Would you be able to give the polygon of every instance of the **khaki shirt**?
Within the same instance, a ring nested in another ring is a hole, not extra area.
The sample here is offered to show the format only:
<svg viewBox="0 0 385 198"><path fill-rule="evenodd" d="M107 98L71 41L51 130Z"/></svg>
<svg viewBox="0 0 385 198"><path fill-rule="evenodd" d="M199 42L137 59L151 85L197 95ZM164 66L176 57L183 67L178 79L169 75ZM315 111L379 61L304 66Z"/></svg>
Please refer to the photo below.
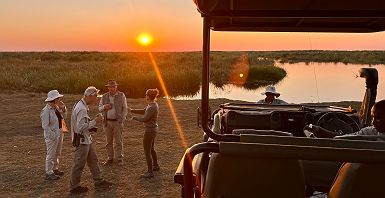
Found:
<svg viewBox="0 0 385 198"><path fill-rule="evenodd" d="M111 94L107 93L109 98L109 103L114 107L111 109L107 110L107 114L107 119L115 119L117 118L116 113L115 105L115 101L114 99L118 92L114 95L109 95ZM125 96L123 92L123 99L122 104L123 108L122 113L122 122L125 120L128 113L128 108L126 96ZM99 112L101 112L106 111L106 109L104 107L105 100L104 102L102 97L99 103L99 109L98 107Z"/></svg>

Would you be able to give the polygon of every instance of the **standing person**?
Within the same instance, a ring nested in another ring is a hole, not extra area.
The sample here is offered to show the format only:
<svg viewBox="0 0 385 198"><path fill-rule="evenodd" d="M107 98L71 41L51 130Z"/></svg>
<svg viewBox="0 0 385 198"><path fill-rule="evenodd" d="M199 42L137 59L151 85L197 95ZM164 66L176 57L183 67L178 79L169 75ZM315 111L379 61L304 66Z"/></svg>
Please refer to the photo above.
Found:
<svg viewBox="0 0 385 198"><path fill-rule="evenodd" d="M108 88L108 92L102 95L99 105L99 111L102 112L104 120L103 129L106 135L106 147L108 158L104 165L111 165L115 157L118 163L123 164L123 152L122 154L123 146L122 134L123 128L123 122L125 121L128 111L127 103L125 93L118 91L117 87L118 85L115 80L109 80L105 86ZM115 155L113 154L115 149ZM115 146L113 145L115 141Z"/></svg>
<svg viewBox="0 0 385 198"><path fill-rule="evenodd" d="M142 114L145 116L141 117L137 117L135 116L131 118L134 120L139 121L144 123L145 131L143 139L143 144L148 170L148 171L142 176L146 178L150 178L154 177L153 171L159 171L160 169L159 164L158 166L157 156L156 152L154 148L154 143L156 135L158 131L158 125L157 121L159 112L159 108L156 102L156 98L159 94L158 89L148 89L146 92L146 100L148 104L146 108L142 109L131 109L131 113Z"/></svg>
<svg viewBox="0 0 385 198"><path fill-rule="evenodd" d="M88 105L95 104L99 90L92 86L90 86L85 90L84 95L82 99L76 103L73 109L71 117L71 132L73 145L76 147L75 151L73 164L71 172L70 185L70 193L78 194L83 193L88 191L88 188L80 186L80 180L83 169L86 162L91 172L93 177L94 183L96 189L109 187L113 184L109 182L102 179L99 166L98 165L98 160L93 142L92 141L91 132L95 131L96 124L102 122L102 117L100 114L93 120L89 117L88 112L89 110Z"/></svg>
<svg viewBox="0 0 385 198"><path fill-rule="evenodd" d="M63 141L63 127L64 119L67 114L67 110L65 104L60 100L63 96L56 90L52 90L48 92L45 102L47 102L46 106L42 110L40 115L42 127L44 131L44 137L46 145L47 151L45 165L46 180L56 180L60 178L59 176L63 175L64 173L58 169L59 163L59 158L61 154L62 147Z"/></svg>
<svg viewBox="0 0 385 198"><path fill-rule="evenodd" d="M266 98L264 99L259 100L257 103L262 104L289 104L285 101L277 98L280 96L280 93L277 92L274 86L270 85L268 87L267 85L265 92L261 93L262 95L266 95Z"/></svg>

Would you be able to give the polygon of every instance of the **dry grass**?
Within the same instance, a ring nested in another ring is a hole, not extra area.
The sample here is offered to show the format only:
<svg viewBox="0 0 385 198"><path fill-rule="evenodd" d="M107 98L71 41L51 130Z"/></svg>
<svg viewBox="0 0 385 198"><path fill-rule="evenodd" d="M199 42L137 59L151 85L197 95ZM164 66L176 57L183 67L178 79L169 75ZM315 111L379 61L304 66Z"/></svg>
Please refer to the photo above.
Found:
<svg viewBox="0 0 385 198"><path fill-rule="evenodd" d="M0 181L1 187L0 192L2 197L58 197L69 196L69 177L73 156L73 148L70 143L70 134L65 135L60 168L66 173L59 181L44 181L45 145L41 128L39 114L44 104L45 94L5 92L0 93L1 108L0 115L2 119L0 123L0 142L1 146L0 155ZM181 187L173 182L173 175L185 150L182 145L166 103L165 99L159 99L160 115L159 119L160 131L157 137L155 146L159 157L161 171L156 173L153 179L144 179L139 176L146 171L145 160L142 147L143 126L135 121L126 122L124 130L124 146L125 162L123 166L101 167L104 177L115 184L110 190L98 192L93 189L92 177L87 166L84 170L81 180L81 184L91 189L85 196L128 197L179 197ZM202 131L196 126L196 108L200 105L200 101L173 101L180 122L185 135L187 145L190 146L202 140ZM106 159L104 132L100 131L92 137L99 142L96 146L100 163ZM71 107L81 96L65 94L64 101L71 110ZM129 106L135 108L141 108L145 106L144 99L128 99ZM212 101L212 107L217 107L220 103L229 101L220 99ZM95 108L92 113L95 114Z"/></svg>
<svg viewBox="0 0 385 198"><path fill-rule="evenodd" d="M41 92L45 93L52 89L56 89L62 92L76 94L82 94L84 87L91 84L99 87L103 86L108 79L115 79L121 84L120 89L125 92L127 97L134 98L142 97L143 93L149 88L160 87L158 79L148 54L144 53L129 52L125 53L121 52L6 52L0 52L0 89L5 90L22 90L32 92ZM201 52L164 52L153 53L154 59L158 66L168 90L170 96L189 96L194 95L199 91L201 82ZM286 72L282 68L274 67L274 59L260 60L251 55L247 55L245 62L248 66L241 72L245 73L250 67L250 73L258 73L258 75L251 75L247 80L250 88L250 84L261 86L261 81L265 85L270 84L274 84L286 76ZM239 58L246 54L241 52L213 52L211 55L211 81L216 85L222 86L230 82L229 75L237 63Z"/></svg>

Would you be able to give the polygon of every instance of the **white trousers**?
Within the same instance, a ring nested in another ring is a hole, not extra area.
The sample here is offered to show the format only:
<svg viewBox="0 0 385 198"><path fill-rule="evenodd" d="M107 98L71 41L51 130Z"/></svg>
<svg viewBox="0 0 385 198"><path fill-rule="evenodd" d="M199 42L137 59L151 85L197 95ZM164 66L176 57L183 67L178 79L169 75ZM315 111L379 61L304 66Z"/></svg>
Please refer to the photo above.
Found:
<svg viewBox="0 0 385 198"><path fill-rule="evenodd" d="M45 163L45 170L46 174L52 174L53 172L53 170L57 170L59 165L59 158L61 154L62 147L63 141L63 133L60 133L60 136L53 140L47 139L45 139L45 140L47 151Z"/></svg>

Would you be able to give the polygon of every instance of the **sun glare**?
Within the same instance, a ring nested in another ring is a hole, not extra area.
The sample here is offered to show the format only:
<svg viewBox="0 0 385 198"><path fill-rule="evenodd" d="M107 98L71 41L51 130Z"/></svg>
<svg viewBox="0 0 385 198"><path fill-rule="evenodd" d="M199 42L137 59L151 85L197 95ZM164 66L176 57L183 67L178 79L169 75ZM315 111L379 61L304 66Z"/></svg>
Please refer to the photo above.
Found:
<svg viewBox="0 0 385 198"><path fill-rule="evenodd" d="M152 36L146 33L142 33L144 34L140 34L137 39L137 40L140 44L144 46L148 46L153 40Z"/></svg>

